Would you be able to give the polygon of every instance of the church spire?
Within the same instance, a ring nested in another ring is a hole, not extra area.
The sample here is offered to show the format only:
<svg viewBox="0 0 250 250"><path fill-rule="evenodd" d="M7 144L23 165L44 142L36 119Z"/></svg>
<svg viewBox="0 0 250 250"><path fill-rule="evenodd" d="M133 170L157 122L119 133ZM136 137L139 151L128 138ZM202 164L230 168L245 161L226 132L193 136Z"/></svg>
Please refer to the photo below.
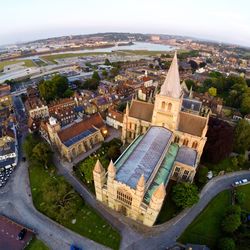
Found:
<svg viewBox="0 0 250 250"><path fill-rule="evenodd" d="M176 51L172 62L168 72L165 80L162 86L161 87L160 95L162 95L178 99L181 95L181 90L179 73L178 66L177 58L177 54Z"/></svg>

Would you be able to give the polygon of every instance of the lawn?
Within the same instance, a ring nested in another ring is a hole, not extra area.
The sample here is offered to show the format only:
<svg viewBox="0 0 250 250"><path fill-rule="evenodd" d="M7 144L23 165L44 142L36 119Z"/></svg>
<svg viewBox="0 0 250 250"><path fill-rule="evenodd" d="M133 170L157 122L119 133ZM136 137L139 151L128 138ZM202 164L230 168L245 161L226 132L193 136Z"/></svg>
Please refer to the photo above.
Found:
<svg viewBox="0 0 250 250"><path fill-rule="evenodd" d="M67 216L68 212L66 207L64 217L67 217L60 222L62 225L90 239L114 249L118 249L120 242L120 234L116 231L101 217L91 208L86 204L84 202L78 194L75 194L74 199L69 202L75 205L76 212L68 217ZM51 211L51 207L48 207L47 200L46 196L50 195L52 192L53 186L50 184L55 182L62 183L67 186L69 184L65 181L63 177L59 176L55 173L55 169L45 171L42 167L32 165L29 167L30 181L33 200L35 206L38 210L54 220L56 220L59 222L56 216L55 211ZM46 188L44 185L48 185L48 194L44 195ZM72 223L74 218L75 224Z"/></svg>
<svg viewBox="0 0 250 250"><path fill-rule="evenodd" d="M56 60L58 59L71 58L75 57L92 56L96 55L111 54L108 52L87 52L85 53L71 53L59 54L53 55L41 56L41 60L42 59L46 61L49 61L56 64L57 63Z"/></svg>
<svg viewBox="0 0 250 250"><path fill-rule="evenodd" d="M157 219L156 224L162 224L162 223L166 222L176 216L180 211L175 204L171 198L171 194L169 193L166 198L164 202L160 212Z"/></svg>
<svg viewBox="0 0 250 250"><path fill-rule="evenodd" d="M32 60L16 60L12 61L1 61L0 64L0 71L3 70L4 67L8 65L16 64L17 63L24 62L24 65L27 67L31 67L35 66L35 65Z"/></svg>
<svg viewBox="0 0 250 250"><path fill-rule="evenodd" d="M249 162L246 162L242 165L244 166L234 165L232 161L232 160L233 159L228 157L216 164L206 163L204 165L209 168L208 169L213 171L213 174L217 175L220 171L231 172L238 171L242 169L248 169L249 167Z"/></svg>
<svg viewBox="0 0 250 250"><path fill-rule="evenodd" d="M244 203L241 205L242 209L243 209L249 212L250 214L250 197L249 199L250 195L250 184L246 185L245 185L238 187L237 186L237 191L239 191L245 193L246 197Z"/></svg>
<svg viewBox="0 0 250 250"><path fill-rule="evenodd" d="M37 239L38 238L33 238L29 244L25 249L26 250L49 250L49 249L42 241Z"/></svg>
<svg viewBox="0 0 250 250"><path fill-rule="evenodd" d="M115 51L119 54L119 53L122 54L123 52L123 55L129 54L134 55L138 55L153 56L160 56L162 54L166 54L166 51L158 51L142 50L117 50L119 51Z"/></svg>
<svg viewBox="0 0 250 250"><path fill-rule="evenodd" d="M227 208L230 204L231 195L230 191L226 190L217 195L208 205L201 213L187 228L178 240L180 242L185 244L188 243L200 244L204 244L208 246L212 249L214 249L216 245L217 241L221 236L221 221L224 215Z"/></svg>

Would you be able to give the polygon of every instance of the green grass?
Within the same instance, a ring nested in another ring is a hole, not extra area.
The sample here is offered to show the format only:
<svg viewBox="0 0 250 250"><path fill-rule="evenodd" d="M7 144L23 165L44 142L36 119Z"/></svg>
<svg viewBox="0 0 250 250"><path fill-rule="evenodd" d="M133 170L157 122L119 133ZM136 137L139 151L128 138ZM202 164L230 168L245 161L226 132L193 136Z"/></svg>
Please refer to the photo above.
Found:
<svg viewBox="0 0 250 250"><path fill-rule="evenodd" d="M157 219L156 224L161 224L168 221L169 220L176 216L180 211L175 204L171 198L170 192L167 196L167 197L164 202L160 212Z"/></svg>
<svg viewBox="0 0 250 250"><path fill-rule="evenodd" d="M85 53L71 53L59 54L53 55L41 56L41 60L42 59L46 61L49 61L56 64L57 63L56 60L59 59L70 58L84 56L92 56L96 55L111 54L108 52L87 52Z"/></svg>
<svg viewBox="0 0 250 250"><path fill-rule="evenodd" d="M217 241L221 236L221 221L224 215L227 208L230 204L230 197L231 199L230 191L226 190L217 195L208 205L195 220L191 223L178 240L182 243L187 244L185 243L203 244L208 245L211 249L215 248Z"/></svg>
<svg viewBox="0 0 250 250"><path fill-rule="evenodd" d="M241 205L242 209L246 210L246 211L250 212L250 197L249 199L250 195L250 184L246 184L248 185L242 185L244 186L237 187L237 191L239 191L245 193L246 197L244 203Z"/></svg>
<svg viewBox="0 0 250 250"><path fill-rule="evenodd" d="M4 67L8 65L16 64L17 63L24 62L24 65L27 67L31 67L35 66L35 65L32 60L15 60L11 61L1 61L0 64L0 70L3 70Z"/></svg>
<svg viewBox="0 0 250 250"><path fill-rule="evenodd" d="M137 55L142 55L151 56L155 56L163 54L166 54L166 51L158 51L142 50L118 50L120 51L116 51L116 53L121 54L128 55L126 54Z"/></svg>
<svg viewBox="0 0 250 250"><path fill-rule="evenodd" d="M120 242L120 237L119 233L112 228L108 223L91 208L87 205L82 202L79 203L77 199L81 199L79 195L76 196L78 197L70 202L75 202L75 204L81 204L77 208L77 213L73 217L76 221L76 223L72 224L72 217L60 224L83 236L114 249L118 249ZM46 202L43 198L42 189L42 183L49 183L52 178L57 180L61 182L66 182L63 177L56 175L55 171L46 171L42 168L37 166L29 166L30 181L32 194L34 204L37 209L44 214L52 219L55 219L49 212L48 208L46 208Z"/></svg>
<svg viewBox="0 0 250 250"><path fill-rule="evenodd" d="M49 250L49 249L42 241L37 239L38 238L33 238L29 244L25 249L26 250Z"/></svg>

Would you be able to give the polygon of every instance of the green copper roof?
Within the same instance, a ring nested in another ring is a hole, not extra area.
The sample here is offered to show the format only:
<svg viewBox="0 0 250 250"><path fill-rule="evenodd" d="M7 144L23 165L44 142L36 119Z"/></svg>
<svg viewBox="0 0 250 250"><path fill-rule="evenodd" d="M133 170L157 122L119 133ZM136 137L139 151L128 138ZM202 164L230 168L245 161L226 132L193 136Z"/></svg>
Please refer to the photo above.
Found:
<svg viewBox="0 0 250 250"><path fill-rule="evenodd" d="M171 144L165 157L153 181L146 192L144 197L144 201L148 204L150 200L152 195L158 186L162 183L166 184L170 177L171 170L177 154L178 152L178 148L179 148L177 144Z"/></svg>

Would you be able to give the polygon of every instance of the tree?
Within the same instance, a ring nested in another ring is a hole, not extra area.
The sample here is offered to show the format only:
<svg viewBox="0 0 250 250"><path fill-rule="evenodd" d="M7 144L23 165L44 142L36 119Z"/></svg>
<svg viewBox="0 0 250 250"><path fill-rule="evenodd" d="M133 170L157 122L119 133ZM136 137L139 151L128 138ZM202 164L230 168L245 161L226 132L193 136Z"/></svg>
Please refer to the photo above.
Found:
<svg viewBox="0 0 250 250"><path fill-rule="evenodd" d="M196 62L197 61L191 60L190 59L189 63L191 67L193 72L197 70L199 66L198 65Z"/></svg>
<svg viewBox="0 0 250 250"><path fill-rule="evenodd" d="M113 145L110 147L109 148L107 154L110 160L111 159L114 161L120 156L121 152L119 146Z"/></svg>
<svg viewBox="0 0 250 250"><path fill-rule="evenodd" d="M57 75L56 75L50 80L44 81L44 80L39 83L38 87L40 94L45 101L48 102L58 98L62 98L65 97L65 92L67 96L67 97L71 94L72 96L72 92L68 91L69 87L68 84L68 80L65 76Z"/></svg>
<svg viewBox="0 0 250 250"><path fill-rule="evenodd" d="M201 167L198 171L198 182L202 184L205 184L207 181L208 168L206 167Z"/></svg>
<svg viewBox="0 0 250 250"><path fill-rule="evenodd" d="M244 114L249 114L250 112L250 95L244 96L244 94L241 102L241 104L240 111Z"/></svg>
<svg viewBox="0 0 250 250"><path fill-rule="evenodd" d="M104 78L108 76L108 72L104 69L102 72L102 75Z"/></svg>
<svg viewBox="0 0 250 250"><path fill-rule="evenodd" d="M94 79L98 81L99 82L101 78L100 77L97 71L94 71L92 77L92 79Z"/></svg>
<svg viewBox="0 0 250 250"><path fill-rule="evenodd" d="M109 65L111 65L111 63L108 58L106 58L104 64L108 66Z"/></svg>
<svg viewBox="0 0 250 250"><path fill-rule="evenodd" d="M202 161L214 163L217 163L222 160L229 156L232 151L233 147L233 127L226 122L223 121L216 118L210 117L208 125L207 137L207 141L205 145L204 150L202 157Z"/></svg>
<svg viewBox="0 0 250 250"><path fill-rule="evenodd" d="M33 154L33 150L36 145L40 142L40 140L37 136L36 138L33 134L28 134L22 146L26 156L28 159L32 159L31 158Z"/></svg>
<svg viewBox="0 0 250 250"><path fill-rule="evenodd" d="M32 153L32 158L43 165L45 168L49 166L48 165L52 160L52 152L49 145L48 144L44 142L40 142L33 148Z"/></svg>
<svg viewBox="0 0 250 250"><path fill-rule="evenodd" d="M178 207L184 208L189 207L198 202L199 198L198 193L198 189L194 184L188 183L182 182L184 183L178 183L173 187L172 194L172 198L175 203Z"/></svg>
<svg viewBox="0 0 250 250"><path fill-rule="evenodd" d="M232 238L224 237L226 238L222 238L219 240L218 247L219 250L234 250L235 248L235 243L233 239Z"/></svg>
<svg viewBox="0 0 250 250"><path fill-rule="evenodd" d="M215 97L217 94L217 89L213 87L212 87L208 89L208 92L210 95Z"/></svg>
<svg viewBox="0 0 250 250"><path fill-rule="evenodd" d="M190 88L195 86L195 82L193 80L189 79L185 80L186 85L189 90Z"/></svg>
<svg viewBox="0 0 250 250"><path fill-rule="evenodd" d="M238 122L235 129L234 136L234 150L239 153L245 153L245 151L249 149L250 145L250 124L245 120L243 119L239 121Z"/></svg>
<svg viewBox="0 0 250 250"><path fill-rule="evenodd" d="M80 167L80 171L84 174L84 179L85 177L86 182L88 182L88 183L93 181L93 171L96 161L97 160L93 157L90 157L85 160L84 161L79 167Z"/></svg>
<svg viewBox="0 0 250 250"><path fill-rule="evenodd" d="M238 228L241 224L241 219L239 214L231 214L227 216L226 216L222 222L222 230L227 233L232 233L238 229Z"/></svg>

